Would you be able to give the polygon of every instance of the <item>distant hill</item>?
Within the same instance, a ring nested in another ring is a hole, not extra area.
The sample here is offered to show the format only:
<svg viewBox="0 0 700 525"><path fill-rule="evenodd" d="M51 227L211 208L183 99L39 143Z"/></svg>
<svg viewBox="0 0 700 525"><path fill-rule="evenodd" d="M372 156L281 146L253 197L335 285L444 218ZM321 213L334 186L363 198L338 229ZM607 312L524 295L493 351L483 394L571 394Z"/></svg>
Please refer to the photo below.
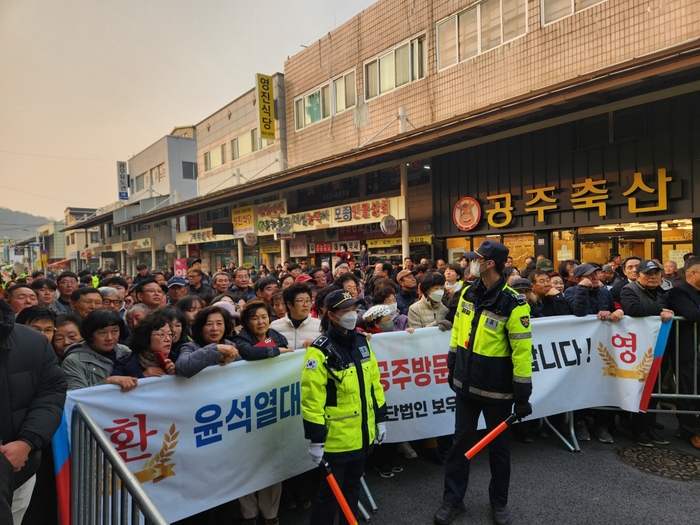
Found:
<svg viewBox="0 0 700 525"><path fill-rule="evenodd" d="M16 240L21 240L34 234L37 227L53 220L46 217L38 216L23 212L14 211L4 207L0 207L0 238L4 239L9 238Z"/></svg>

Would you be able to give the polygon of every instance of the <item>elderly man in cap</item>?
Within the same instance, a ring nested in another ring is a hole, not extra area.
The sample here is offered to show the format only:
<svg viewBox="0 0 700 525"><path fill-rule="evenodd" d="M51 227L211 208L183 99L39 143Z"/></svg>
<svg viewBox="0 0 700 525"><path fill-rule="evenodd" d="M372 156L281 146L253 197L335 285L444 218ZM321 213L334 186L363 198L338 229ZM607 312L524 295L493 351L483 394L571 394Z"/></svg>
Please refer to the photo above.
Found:
<svg viewBox="0 0 700 525"><path fill-rule="evenodd" d="M397 309L400 314L407 315L410 306L418 300L416 272L412 269L405 269L397 273L396 280L400 287L399 291L396 295Z"/></svg>
<svg viewBox="0 0 700 525"><path fill-rule="evenodd" d="M661 286L662 268L658 263L652 260L642 260L637 267L637 279L628 283L621 291L621 305L627 315L634 317L659 316L665 324L673 319L674 312L666 307L666 297ZM653 443L660 444L669 444L668 440L655 432L656 424L655 413L633 413L631 418L633 437L640 446L653 447Z"/></svg>
<svg viewBox="0 0 700 525"><path fill-rule="evenodd" d="M532 369L530 319L530 308L525 298L508 286L502 272L508 256L508 248L499 242L484 241L477 250L463 254L470 260L470 272L477 280L466 284L459 301L454 321L448 357L449 383L456 394L455 429L452 449L447 459L442 506L435 513L433 521L439 525L450 524L464 509L463 499L468 486L470 465L464 454L477 440L477 427L479 418L482 412L489 431L505 420L514 411L519 420L533 413L529 400L532 389ZM488 490L495 524L507 524L511 522L507 506L510 475L510 444L509 431L505 430L489 444L489 456L492 479Z"/></svg>
<svg viewBox="0 0 700 525"><path fill-rule="evenodd" d="M578 284L565 290L564 295L573 315L580 317L595 315L602 321L618 322L623 318L624 312L617 308L610 292L600 281L598 274L598 268L585 262L574 269L573 276ZM614 424L614 413L599 410L594 412L594 425L593 432L602 443L613 444L613 439L609 430ZM574 411L576 437L581 441L590 441L590 436L587 426L585 411Z"/></svg>
<svg viewBox="0 0 700 525"><path fill-rule="evenodd" d="M168 299L169 304L175 305L178 301L188 293L189 288L189 284L188 280L182 277L176 276L171 278L168 282L167 301Z"/></svg>

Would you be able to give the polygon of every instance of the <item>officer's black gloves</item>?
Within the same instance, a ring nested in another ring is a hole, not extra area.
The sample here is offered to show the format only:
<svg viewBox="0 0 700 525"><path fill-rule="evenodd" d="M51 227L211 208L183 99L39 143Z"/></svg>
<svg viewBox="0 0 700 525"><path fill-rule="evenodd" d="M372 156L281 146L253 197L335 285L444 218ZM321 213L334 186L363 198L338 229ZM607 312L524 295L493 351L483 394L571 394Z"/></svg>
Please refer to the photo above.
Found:
<svg viewBox="0 0 700 525"><path fill-rule="evenodd" d="M530 403L526 401L516 401L514 405L514 412L516 416L518 421L520 421L524 418L532 414L532 407Z"/></svg>

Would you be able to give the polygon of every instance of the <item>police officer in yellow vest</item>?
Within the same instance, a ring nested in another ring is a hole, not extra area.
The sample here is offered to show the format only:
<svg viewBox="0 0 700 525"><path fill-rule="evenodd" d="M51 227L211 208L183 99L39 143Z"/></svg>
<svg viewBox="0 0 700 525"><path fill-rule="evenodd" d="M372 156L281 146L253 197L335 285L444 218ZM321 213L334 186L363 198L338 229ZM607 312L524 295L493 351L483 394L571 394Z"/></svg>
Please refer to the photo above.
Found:
<svg viewBox="0 0 700 525"><path fill-rule="evenodd" d="M335 290L325 298L326 312L321 321L322 334L307 348L301 383L301 405L305 437L311 441L309 453L313 461L318 464L324 458L330 465L333 473L353 513L356 514L361 480L366 459L371 453L373 443L382 443L386 436L385 422L386 406L378 365L366 336L355 329L357 319L356 300L346 290ZM333 525L338 506L327 482L321 481L310 520L310 525ZM346 519L341 512L339 524L347 524Z"/></svg>
<svg viewBox="0 0 700 525"><path fill-rule="evenodd" d="M508 256L508 248L501 243L487 240L482 243L477 250L463 254L470 260L470 271L477 279L462 292L454 320L448 361L450 386L456 394L455 431L452 449L446 463L443 503L434 516L435 524L444 525L452 522L456 515L464 511L463 499L468 486L470 465L464 454L477 440L476 433L479 416L482 412L489 431L509 417L514 403L514 412L519 419L530 415L532 411L529 399L532 388L530 309L526 299L508 286L502 272ZM511 523L507 505L510 471L510 454L509 431L505 430L489 444L490 476L489 495L494 522L500 525Z"/></svg>

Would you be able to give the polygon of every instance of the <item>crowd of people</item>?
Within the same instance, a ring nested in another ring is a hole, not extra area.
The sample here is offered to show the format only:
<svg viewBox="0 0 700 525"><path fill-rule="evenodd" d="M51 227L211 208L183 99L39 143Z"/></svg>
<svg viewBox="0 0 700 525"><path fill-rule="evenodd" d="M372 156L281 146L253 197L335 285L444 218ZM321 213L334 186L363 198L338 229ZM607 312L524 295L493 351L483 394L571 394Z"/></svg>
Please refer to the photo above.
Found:
<svg viewBox="0 0 700 525"><path fill-rule="evenodd" d="M382 444L386 432L382 422L385 408L374 357L369 351L371 334L436 327L443 331L457 330L461 300L488 301L491 288L505 291L511 310L537 317L568 315L595 315L602 321L618 322L623 316L659 316L667 323L677 314L692 322L682 324L679 333L679 371L677 380L680 393L692 393L697 352L693 346L695 324L700 318L700 258L688 253L682 270L672 261L645 260L633 255L622 260L618 253L600 263L565 260L555 269L545 256L527 257L519 270L503 252L503 260L487 259L472 251L453 263L429 260L380 261L370 265L367 257L356 258L346 249L339 253L333 268L326 262L314 267L305 260L284 262L273 270L235 265L208 275L198 258L191 263L186 278L138 264L136 276L129 276L114 270L69 272L54 275L38 271L4 284L4 299L19 323L43 335L51 344L70 390L111 383L126 391L137 388L141 378L176 374L190 378L208 366L225 365L234 361L268 359L297 350L307 351L307 366L302 377L302 410L313 461L329 460L345 481L350 503L356 505L359 482L356 448L366 450L370 463L385 480L403 471L399 458L414 459L420 455L450 470L449 450L439 445L437 437L418 443ZM323 385L345 374L350 366L362 371L356 385L371 415L368 428L351 430L366 437L355 449L335 442L335 434L323 424L323 407L317 405ZM577 439L590 441L592 432L603 443L613 443L618 421L642 447L669 443L658 431L663 427L649 414L626 414L594 409L574 412ZM311 505L308 475L239 499L245 525L256 523L259 513L269 525L278 523L278 506L307 508ZM696 416L679 413L677 435L700 449L700 429ZM322 490L318 493L312 523L329 523L336 510L330 493ZM454 488L435 518L436 523L448 524L461 509L460 490ZM534 434L547 435L535 422L524 422L514 427L517 438L532 443ZM494 491L494 509L505 509L507 501L507 482ZM662 373L676 371L675 352L667 352ZM692 400L678 400L678 410L699 410ZM472 433L454 437L461 448L474 437ZM525 415L528 395L520 396L521 417ZM493 515L496 522L508 523L507 513ZM461 366L458 352L450 372ZM308 363L333 362L322 369ZM451 470L465 470L463 463L454 463ZM328 346L337 353L331 361Z"/></svg>

